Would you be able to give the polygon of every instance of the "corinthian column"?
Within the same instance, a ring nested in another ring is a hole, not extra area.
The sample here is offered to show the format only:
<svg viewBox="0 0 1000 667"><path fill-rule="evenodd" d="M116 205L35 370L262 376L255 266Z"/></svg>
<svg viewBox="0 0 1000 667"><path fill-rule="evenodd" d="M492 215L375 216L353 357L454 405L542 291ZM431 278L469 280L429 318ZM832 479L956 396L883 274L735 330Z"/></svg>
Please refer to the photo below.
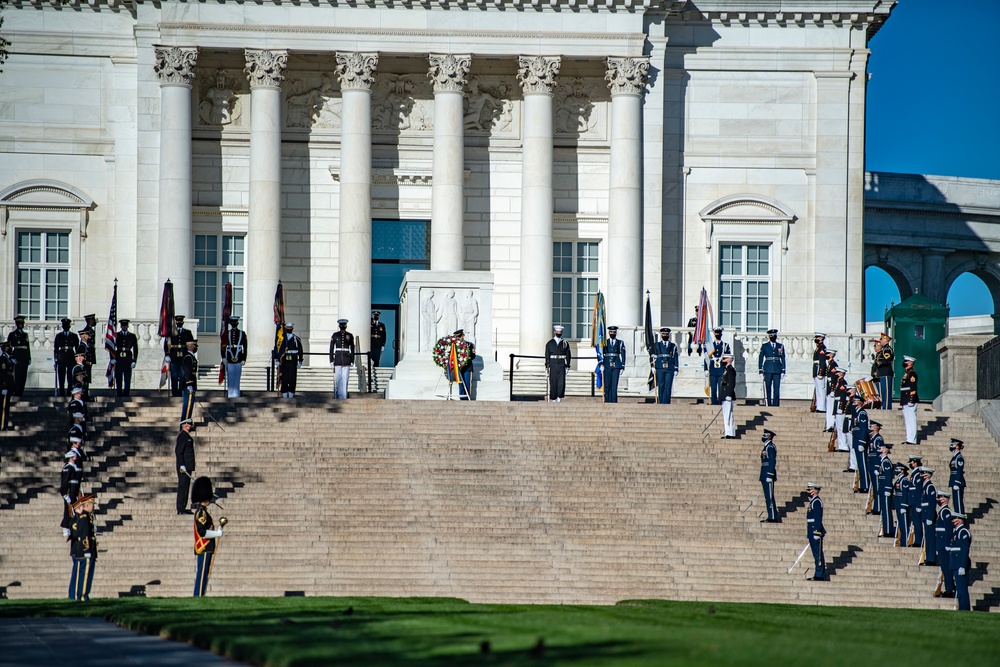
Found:
<svg viewBox="0 0 1000 667"><path fill-rule="evenodd" d="M287 62L287 51L249 50L245 51L247 75L251 91L249 188L249 212L246 261L245 321L244 326L249 342L248 353L251 361L267 362L274 343L273 298L281 267L281 87Z"/></svg>
<svg viewBox="0 0 1000 667"><path fill-rule="evenodd" d="M611 126L610 155L607 306L609 323L624 325L639 325L642 321L642 222L643 218L642 123L642 104L647 82L649 60L645 57L608 57L606 77L611 93Z"/></svg>
<svg viewBox="0 0 1000 667"><path fill-rule="evenodd" d="M561 62L559 57L521 56L518 61L517 76L521 83L524 97L521 224L520 237L520 354L541 354L551 333L552 321L552 239L554 202L553 195L553 91Z"/></svg>
<svg viewBox="0 0 1000 667"><path fill-rule="evenodd" d="M191 100L191 89L198 52L193 48L154 46L155 54L154 68L161 86L158 252L157 271L160 286L170 277L174 285L175 313L192 317L193 273Z"/></svg>
<svg viewBox="0 0 1000 667"><path fill-rule="evenodd" d="M449 55L429 54L429 76L432 80L435 100L434 122L431 245L431 270L460 271L463 267L463 233L464 211L463 184L464 163L463 90L471 63L471 55Z"/></svg>
<svg viewBox="0 0 1000 667"><path fill-rule="evenodd" d="M342 117L340 181L340 214L338 244L339 261L338 266L339 291L337 317L349 319L348 329L354 334L359 351L367 351L369 340L371 297L371 246L372 242L371 203L371 88L375 80L378 57L376 53L338 53L336 55L336 69L342 91Z"/></svg>

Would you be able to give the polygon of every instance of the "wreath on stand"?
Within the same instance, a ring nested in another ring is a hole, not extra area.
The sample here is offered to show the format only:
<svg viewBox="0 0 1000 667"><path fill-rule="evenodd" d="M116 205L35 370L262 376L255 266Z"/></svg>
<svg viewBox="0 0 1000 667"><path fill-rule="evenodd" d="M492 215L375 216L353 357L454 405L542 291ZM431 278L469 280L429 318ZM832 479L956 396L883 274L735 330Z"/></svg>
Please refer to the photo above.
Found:
<svg viewBox="0 0 1000 667"><path fill-rule="evenodd" d="M436 342L433 352L433 357L435 364L444 369L450 382L459 382L459 370L470 364L471 346L468 342L452 336L444 336Z"/></svg>

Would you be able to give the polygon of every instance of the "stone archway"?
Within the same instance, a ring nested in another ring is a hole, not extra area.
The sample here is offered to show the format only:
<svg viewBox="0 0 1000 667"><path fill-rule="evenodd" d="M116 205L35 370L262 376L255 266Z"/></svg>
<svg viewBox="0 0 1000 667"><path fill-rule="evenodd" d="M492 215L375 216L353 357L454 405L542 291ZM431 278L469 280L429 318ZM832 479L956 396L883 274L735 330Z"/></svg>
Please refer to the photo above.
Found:
<svg viewBox="0 0 1000 667"><path fill-rule="evenodd" d="M944 281L944 294L948 294L953 284L962 274L969 273L974 275L984 282L989 292L993 302L994 334L1000 334L1000 320L997 316L1000 312L1000 264L991 256L991 261L984 262L978 261L968 261L960 263L950 269Z"/></svg>

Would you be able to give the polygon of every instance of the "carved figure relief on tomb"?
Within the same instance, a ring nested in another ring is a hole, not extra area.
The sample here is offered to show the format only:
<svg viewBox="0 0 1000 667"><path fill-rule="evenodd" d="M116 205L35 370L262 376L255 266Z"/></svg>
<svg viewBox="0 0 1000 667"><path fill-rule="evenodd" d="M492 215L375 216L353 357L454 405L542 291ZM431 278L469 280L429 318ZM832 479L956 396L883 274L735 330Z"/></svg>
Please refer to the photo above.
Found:
<svg viewBox="0 0 1000 667"><path fill-rule="evenodd" d="M313 128L331 129L340 130L343 104L333 74L323 73L321 74L311 74L288 80L287 85L285 122L287 127L308 129Z"/></svg>
<svg viewBox="0 0 1000 667"><path fill-rule="evenodd" d="M602 87L596 81L579 77L557 82L554 94L554 129L556 134L583 135L594 130L598 124L601 107L595 104L595 100L602 98Z"/></svg>
<svg viewBox="0 0 1000 667"><path fill-rule="evenodd" d="M200 102L198 106L198 117L199 125L212 126L242 126L242 103L240 95L243 91L242 78L222 68L217 68L213 76L200 78L202 83L200 89Z"/></svg>
<svg viewBox="0 0 1000 667"><path fill-rule="evenodd" d="M426 75L385 73L378 76L372 91L372 131L428 131L433 129L433 95L431 85L426 79Z"/></svg>
<svg viewBox="0 0 1000 667"><path fill-rule="evenodd" d="M465 130L473 132L498 133L509 133L513 130L514 96L516 89L514 79L491 76L471 77L465 89L464 102L464 122Z"/></svg>

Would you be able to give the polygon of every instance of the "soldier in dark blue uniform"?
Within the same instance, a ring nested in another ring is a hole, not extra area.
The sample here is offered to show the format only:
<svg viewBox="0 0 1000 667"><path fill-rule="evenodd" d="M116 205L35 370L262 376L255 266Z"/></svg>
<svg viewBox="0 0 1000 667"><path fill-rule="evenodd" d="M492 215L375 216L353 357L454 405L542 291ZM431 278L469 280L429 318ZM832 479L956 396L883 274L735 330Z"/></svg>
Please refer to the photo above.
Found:
<svg viewBox="0 0 1000 667"><path fill-rule="evenodd" d="M75 361L71 374L74 385L81 387L83 391L81 399L87 404L89 401L89 393L90 375L86 363L86 358L87 352L82 342L76 352L74 357Z"/></svg>
<svg viewBox="0 0 1000 667"><path fill-rule="evenodd" d="M828 415L827 400L828 393L827 378L829 374L827 365L828 355L825 343L825 333L816 332L814 337L815 349L813 353L812 376L814 383L814 411L822 412L826 411Z"/></svg>
<svg viewBox="0 0 1000 667"><path fill-rule="evenodd" d="M723 329L718 327L713 330L715 340L707 343L707 357L705 368L709 378L711 401L712 405L722 405L722 399L720 395L720 389L725 369L722 359L724 355L731 354L731 349L728 343L722 340Z"/></svg>
<svg viewBox="0 0 1000 667"><path fill-rule="evenodd" d="M217 546L217 540L223 536L224 520L220 520L220 525L217 529L207 507L214 497L211 481L208 477L199 477L194 482L191 493L191 501L198 506L194 515L194 551L197 563L194 590L194 597L206 596L208 583Z"/></svg>
<svg viewBox="0 0 1000 667"><path fill-rule="evenodd" d="M54 369L57 375L57 384L60 396L67 396L69 390L74 384L72 372L75 362L76 348L80 345L80 340L76 333L70 330L72 320L64 317L61 321L63 330L55 335L53 349Z"/></svg>
<svg viewBox="0 0 1000 667"><path fill-rule="evenodd" d="M83 414L85 421L89 418L89 412L86 404L83 400L84 388L78 385L73 387L71 394L72 394L72 398L67 408L71 423L74 414L79 413Z"/></svg>
<svg viewBox="0 0 1000 667"><path fill-rule="evenodd" d="M12 428L9 418L11 399L14 394L16 381L15 376L16 362L8 355L12 345L7 341L0 341L0 432Z"/></svg>
<svg viewBox="0 0 1000 667"><path fill-rule="evenodd" d="M772 430L764 429L762 437L763 446L760 455L761 462L759 480L762 485L764 500L768 517L760 522L779 523L774 492L774 485L777 478L776 469L776 447L773 441L775 434Z"/></svg>
<svg viewBox="0 0 1000 667"><path fill-rule="evenodd" d="M79 463L80 453L77 449L71 449L64 456L66 462L61 472L59 492L64 502L64 510L61 525L65 537L71 537L70 531L73 514L73 504L79 499L82 479L82 470Z"/></svg>
<svg viewBox="0 0 1000 667"><path fill-rule="evenodd" d="M618 326L608 326L608 337L604 342L602 347L604 382L604 398L606 403L618 403L618 386L620 375L625 366L626 358L626 350L624 342L617 339Z"/></svg>
<svg viewBox="0 0 1000 667"><path fill-rule="evenodd" d="M664 327L659 330L661 339L654 344L651 354L655 371L658 404L671 404L673 381L679 370L678 351L676 344L669 342L670 328Z"/></svg>
<svg viewBox="0 0 1000 667"><path fill-rule="evenodd" d="M875 354L874 363L875 376L874 380L878 382L882 410L892 410L892 398L894 370L893 366L894 354L890 343L891 337L883 331L880 335L880 346Z"/></svg>
<svg viewBox="0 0 1000 667"><path fill-rule="evenodd" d="M864 406L864 399L857 393L852 399L855 410L851 428L852 440L857 468L855 492L860 493L869 493L870 477L868 470L868 460L867 456L870 434L870 426L868 414Z"/></svg>
<svg viewBox="0 0 1000 667"><path fill-rule="evenodd" d="M163 340L163 347L166 360L169 366L172 397L182 397L183 389L182 379L183 375L183 361L187 348L187 343L194 340L193 333L182 326L186 317L177 314L174 318L177 332L176 336L169 336Z"/></svg>
<svg viewBox="0 0 1000 667"><path fill-rule="evenodd" d="M468 346L468 356L466 361L459 369L460 380L459 383L459 392L460 400L474 400L474 392L472 392L473 382L473 369L474 361L476 357L475 346L471 341L465 341L465 336L464 329L458 329L453 334L457 341L465 342Z"/></svg>
<svg viewBox="0 0 1000 667"><path fill-rule="evenodd" d="M115 336L115 367L114 374L117 396L130 397L132 373L137 364L139 348L136 335L128 330L130 319L123 319L119 321L120 329Z"/></svg>
<svg viewBox="0 0 1000 667"><path fill-rule="evenodd" d="M890 458L892 445L884 442L879 434L879 441L880 457L876 472L876 489L875 496L878 500L878 512L881 517L881 530L878 537L895 538L895 530L893 518L893 464Z"/></svg>
<svg viewBox="0 0 1000 667"><path fill-rule="evenodd" d="M937 548L937 560L941 573L939 577L939 583L935 591L935 597L954 597L954 581L953 574L950 568L950 562L948 549L953 535L952 512L947 503L951 495L947 490L937 490L937 518L935 524L935 540Z"/></svg>
<svg viewBox="0 0 1000 667"><path fill-rule="evenodd" d="M734 413L736 397L736 371L733 365L733 357L731 353L725 353L722 358L724 371L719 387L719 395L722 401L721 411L723 418L724 432L723 439L732 439L736 437L735 417Z"/></svg>
<svg viewBox="0 0 1000 667"><path fill-rule="evenodd" d="M178 484L176 498L176 506L177 514L193 514L188 507L188 496L191 480L196 467L194 439L190 434L194 427L192 419L186 419L181 422L175 445L175 463L177 470Z"/></svg>
<svg viewBox="0 0 1000 667"><path fill-rule="evenodd" d="M785 374L786 360L784 345L776 342L777 329L769 329L767 333L769 340L762 345L758 357L759 373L763 376L766 396L767 406L780 406L780 383Z"/></svg>
<svg viewBox="0 0 1000 667"><path fill-rule="evenodd" d="M98 553L96 535L96 522L93 515L95 495L87 495L82 497L73 504L75 515L71 521L70 536L73 566L68 593L69 599L77 601L89 601Z"/></svg>
<svg viewBox="0 0 1000 667"><path fill-rule="evenodd" d="M910 540L907 546L922 547L923 543L923 519L920 504L923 494L925 481L922 474L922 460L918 457L911 456L909 462L911 468L909 476L911 483L909 501L908 499L911 530Z"/></svg>
<svg viewBox="0 0 1000 667"><path fill-rule="evenodd" d="M937 516L937 490L931 478L934 472L933 468L923 467L920 472L924 483L923 489L920 499L920 507L921 515L924 525L924 535L923 546L920 559L918 561L918 565L936 565L937 549L935 540L936 534L935 524Z"/></svg>
<svg viewBox="0 0 1000 667"><path fill-rule="evenodd" d="M24 330L25 318L17 315L14 319L15 328L8 334L7 341L11 346L11 357L15 363L14 372L14 385L11 393L15 396L23 395L26 383L28 368L31 362L30 341L28 334Z"/></svg>
<svg viewBox="0 0 1000 667"><path fill-rule="evenodd" d="M955 512L965 513L964 494L966 486L964 464L965 466L964 456L962 452L964 445L963 441L952 437L949 450L954 453L949 463L949 486L951 490L953 507Z"/></svg>
<svg viewBox="0 0 1000 667"><path fill-rule="evenodd" d="M967 517L964 513L952 512L953 536L948 547L950 568L955 581L955 593L958 610L971 610L969 594L969 575L968 571L971 566L970 556L971 538L971 533L965 524Z"/></svg>
<svg viewBox="0 0 1000 667"><path fill-rule="evenodd" d="M192 419L194 406L196 399L198 364L196 353L198 349L197 341L193 339L186 344L187 350L180 363L181 373L181 385L183 389L182 411L180 421Z"/></svg>
<svg viewBox="0 0 1000 667"><path fill-rule="evenodd" d="M893 481L893 508L896 514L896 534L895 547L906 546L910 535L908 500L911 486L908 478L906 465L900 462L895 464L895 477Z"/></svg>
<svg viewBox="0 0 1000 667"><path fill-rule="evenodd" d="M300 338L293 333L294 324L289 322L284 325L285 334L277 352L281 376L280 390L283 398L290 398L294 397L297 381L297 370L301 368L304 350Z"/></svg>
<svg viewBox="0 0 1000 667"><path fill-rule="evenodd" d="M370 357L373 368L380 365L381 356L387 339L387 332L385 324L380 321L380 311L376 310L372 312L370 327Z"/></svg>
<svg viewBox="0 0 1000 667"><path fill-rule="evenodd" d="M354 362L356 352L354 336L347 329L348 320L341 317L338 321L338 330L332 334L329 347L329 359L331 367L334 371L334 390L335 398L346 400L349 396L349 380L351 368Z"/></svg>
<svg viewBox="0 0 1000 667"><path fill-rule="evenodd" d="M881 423L870 419L870 433L867 460L867 467L869 474L869 498L866 510L866 514L880 515L881 506L881 489L878 477L883 454L884 438L880 433Z"/></svg>
<svg viewBox="0 0 1000 667"><path fill-rule="evenodd" d="M550 401L560 402L565 395L566 377L572 358L570 344L562 337L564 330L563 325L554 325L553 330L554 337L547 342L545 348L545 365L548 382L548 397Z"/></svg>
<svg viewBox="0 0 1000 667"><path fill-rule="evenodd" d="M806 485L809 497L807 513L807 535L815 563L814 575L807 580L812 581L829 581L826 571L825 557L823 551L823 540L826 534L823 524L823 503L819 497L820 485L811 482Z"/></svg>

